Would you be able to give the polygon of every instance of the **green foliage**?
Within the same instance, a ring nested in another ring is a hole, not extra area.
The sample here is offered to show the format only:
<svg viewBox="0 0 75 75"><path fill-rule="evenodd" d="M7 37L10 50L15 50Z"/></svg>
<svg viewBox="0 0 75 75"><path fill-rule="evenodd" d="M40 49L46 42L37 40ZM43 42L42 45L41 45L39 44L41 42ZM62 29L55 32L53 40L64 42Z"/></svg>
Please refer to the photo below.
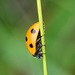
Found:
<svg viewBox="0 0 75 75"><path fill-rule="evenodd" d="M42 64L42 59L37 59L32 56L28 51L25 44L25 35L27 31L30 26L38 21L37 13L36 0L21 0L0 0L0 70L0 75L43 75ZM75 74L74 69L75 71L75 0L42 0L43 14L44 21L46 26L46 32L45 36L46 42L46 53L47 57L48 71L48 75L73 75Z"/></svg>
<svg viewBox="0 0 75 75"><path fill-rule="evenodd" d="M44 31L43 27L44 29L43 24L43 20L42 11L41 0L37 0L37 4L38 16L39 21L40 25L40 29L41 37L42 35L41 39L42 45L45 45L45 40L43 35L42 37L43 34L44 35ZM47 69L46 58L46 54L43 54L43 69L44 75L47 75ZM46 53L45 50L45 46L42 47L42 52L45 53Z"/></svg>

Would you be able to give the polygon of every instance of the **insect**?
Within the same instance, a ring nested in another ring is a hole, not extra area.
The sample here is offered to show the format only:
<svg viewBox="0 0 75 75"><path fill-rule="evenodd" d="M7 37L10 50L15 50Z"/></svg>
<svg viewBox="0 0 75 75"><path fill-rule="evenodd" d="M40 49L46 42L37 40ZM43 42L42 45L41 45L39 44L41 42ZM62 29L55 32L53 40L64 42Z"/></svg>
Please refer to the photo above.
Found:
<svg viewBox="0 0 75 75"><path fill-rule="evenodd" d="M42 45L41 42L41 38L42 36L40 34L40 23L38 22L34 24L29 28L28 32L27 30L26 39L26 45L28 50L34 57L38 58L42 58L43 57L43 53L41 47L45 45ZM45 35L45 24L43 22L44 33Z"/></svg>

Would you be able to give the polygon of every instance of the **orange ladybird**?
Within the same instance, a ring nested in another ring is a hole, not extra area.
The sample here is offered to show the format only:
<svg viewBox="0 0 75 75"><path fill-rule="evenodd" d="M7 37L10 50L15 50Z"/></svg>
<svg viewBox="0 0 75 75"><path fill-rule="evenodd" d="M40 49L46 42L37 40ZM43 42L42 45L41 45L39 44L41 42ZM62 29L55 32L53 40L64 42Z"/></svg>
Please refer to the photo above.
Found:
<svg viewBox="0 0 75 75"><path fill-rule="evenodd" d="M26 39L26 45L28 50L34 57L38 58L42 58L43 56L42 49L40 48L44 45L41 44L41 38L42 36L40 34L40 23L38 22L34 24L29 28L28 32L27 30ZM44 34L45 32L45 23L44 25Z"/></svg>

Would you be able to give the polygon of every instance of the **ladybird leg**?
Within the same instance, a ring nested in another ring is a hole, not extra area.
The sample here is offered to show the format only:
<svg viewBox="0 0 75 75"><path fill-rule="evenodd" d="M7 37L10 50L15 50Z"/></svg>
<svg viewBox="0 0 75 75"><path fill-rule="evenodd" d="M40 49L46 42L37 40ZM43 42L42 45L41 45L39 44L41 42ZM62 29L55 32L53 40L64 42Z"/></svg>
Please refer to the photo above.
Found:
<svg viewBox="0 0 75 75"><path fill-rule="evenodd" d="M43 37L45 34L40 36L39 37L39 38Z"/></svg>
<svg viewBox="0 0 75 75"><path fill-rule="evenodd" d="M40 45L42 46L40 47L45 46L45 50L46 49L46 45Z"/></svg>
<svg viewBox="0 0 75 75"><path fill-rule="evenodd" d="M46 45L41 45L40 43L40 47L36 50L38 51L41 51L41 47Z"/></svg>
<svg viewBox="0 0 75 75"><path fill-rule="evenodd" d="M43 53L41 49L39 50L41 54L45 54L47 53Z"/></svg>
<svg viewBox="0 0 75 75"><path fill-rule="evenodd" d="M41 39L41 37L45 36L43 35L41 36L39 36L39 37L36 42L36 43L40 41Z"/></svg>
<svg viewBox="0 0 75 75"><path fill-rule="evenodd" d="M47 53L43 53L41 47L40 48L36 50L35 54L41 54L39 53L44 54L45 54Z"/></svg>
<svg viewBox="0 0 75 75"><path fill-rule="evenodd" d="M38 37L40 38L38 39L37 39L36 43L40 41L41 39L41 37L45 36L43 35Z"/></svg>
<svg viewBox="0 0 75 75"><path fill-rule="evenodd" d="M40 44L40 47L45 46L45 45Z"/></svg>
<svg viewBox="0 0 75 75"><path fill-rule="evenodd" d="M36 43L40 41L41 39L41 37L45 36L43 35L41 36L39 36L39 37L36 42Z"/></svg>
<svg viewBox="0 0 75 75"><path fill-rule="evenodd" d="M42 52L41 52L41 54L47 54Z"/></svg>
<svg viewBox="0 0 75 75"><path fill-rule="evenodd" d="M41 49L41 47L38 52L38 54L41 53L41 54L45 54L47 53L43 53Z"/></svg>
<svg viewBox="0 0 75 75"><path fill-rule="evenodd" d="M45 50L46 49L46 45L44 45L40 44L40 47L45 46Z"/></svg>
<svg viewBox="0 0 75 75"><path fill-rule="evenodd" d="M41 52L43 53L41 54L47 54L45 53Z"/></svg>
<svg viewBox="0 0 75 75"><path fill-rule="evenodd" d="M36 43L40 41L42 39L40 38L38 39L37 39Z"/></svg>
<svg viewBox="0 0 75 75"><path fill-rule="evenodd" d="M43 46L41 46L36 50L38 51L42 51L41 48Z"/></svg>
<svg viewBox="0 0 75 75"><path fill-rule="evenodd" d="M39 43L39 47L45 46L46 48L46 45L42 45L41 40Z"/></svg>

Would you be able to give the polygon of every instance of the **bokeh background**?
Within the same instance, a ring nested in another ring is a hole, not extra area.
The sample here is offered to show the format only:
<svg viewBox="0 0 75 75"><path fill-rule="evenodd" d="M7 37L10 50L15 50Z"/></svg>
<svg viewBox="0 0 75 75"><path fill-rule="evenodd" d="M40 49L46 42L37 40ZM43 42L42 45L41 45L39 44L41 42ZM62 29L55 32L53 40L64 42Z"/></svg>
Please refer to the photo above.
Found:
<svg viewBox="0 0 75 75"><path fill-rule="evenodd" d="M37 9L36 0L0 0L0 75L43 75L43 72L42 59L37 59L32 56L28 51L25 44L25 37L26 33L30 26L37 22L38 20ZM46 29L45 39L46 41L46 51L47 61L48 75L75 75L75 0L42 0L42 2L43 18L45 23Z"/></svg>

